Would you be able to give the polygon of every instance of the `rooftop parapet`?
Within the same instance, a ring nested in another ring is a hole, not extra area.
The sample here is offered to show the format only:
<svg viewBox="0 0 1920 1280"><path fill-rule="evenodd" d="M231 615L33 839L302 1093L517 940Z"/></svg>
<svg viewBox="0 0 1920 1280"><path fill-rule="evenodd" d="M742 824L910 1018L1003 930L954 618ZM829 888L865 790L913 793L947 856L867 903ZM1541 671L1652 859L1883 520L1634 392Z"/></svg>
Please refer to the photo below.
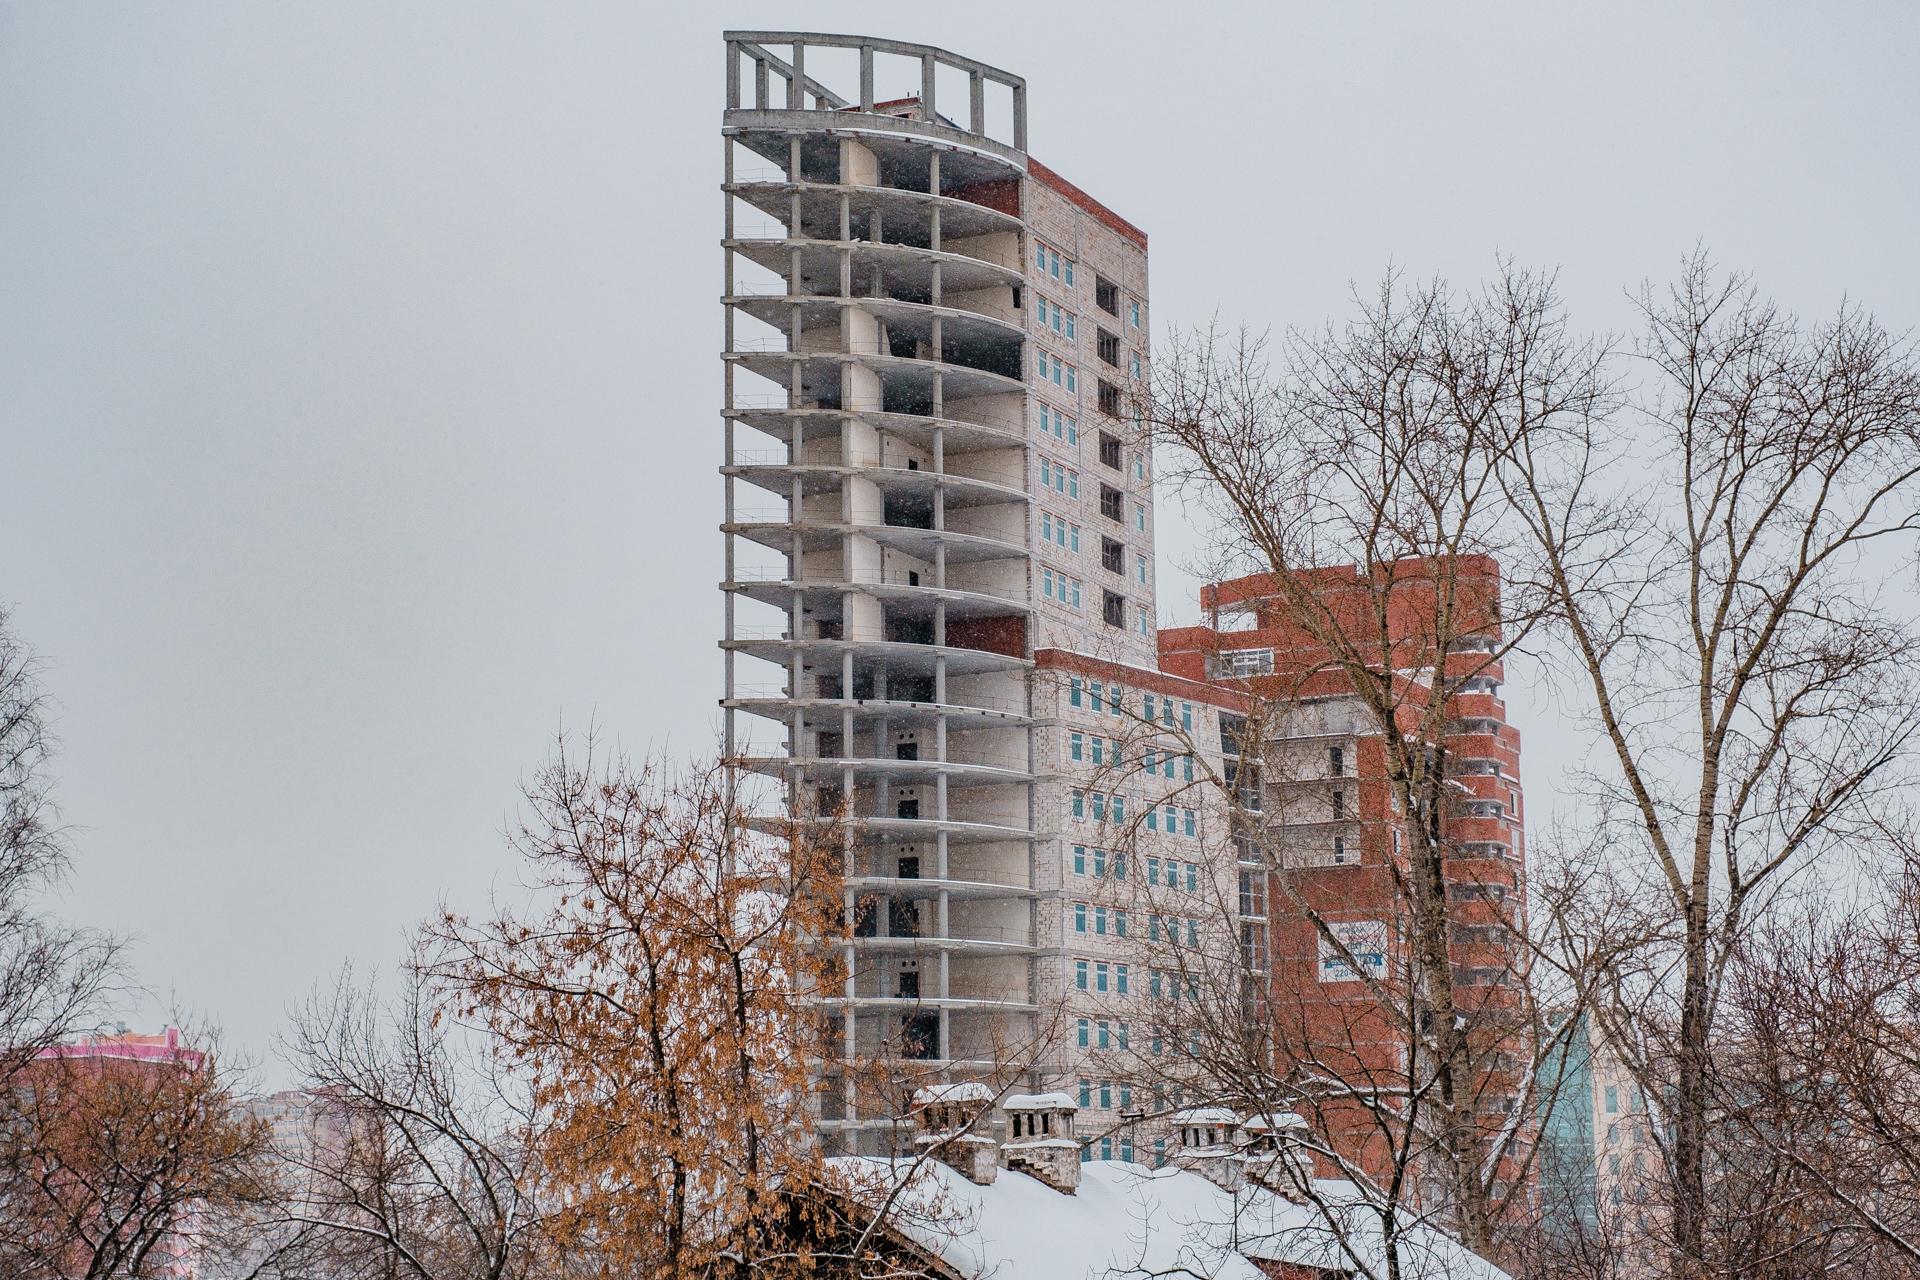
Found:
<svg viewBox="0 0 1920 1280"><path fill-rule="evenodd" d="M726 31L727 104L728 111L856 113L898 121L901 117L885 109L903 104L876 101L876 57L902 59L919 63L918 92L904 103L931 133L949 132L1012 160L1022 160L1026 149L1026 86L1022 77L933 46L866 36L812 32ZM808 73L808 49L854 50L857 54L858 80L835 89ZM942 67L965 77L967 86L966 126L939 113L939 80ZM989 86L1011 94L1010 128L1000 137L988 126ZM746 101L745 64L752 67L752 97ZM776 96L772 82L778 78L784 91Z"/></svg>

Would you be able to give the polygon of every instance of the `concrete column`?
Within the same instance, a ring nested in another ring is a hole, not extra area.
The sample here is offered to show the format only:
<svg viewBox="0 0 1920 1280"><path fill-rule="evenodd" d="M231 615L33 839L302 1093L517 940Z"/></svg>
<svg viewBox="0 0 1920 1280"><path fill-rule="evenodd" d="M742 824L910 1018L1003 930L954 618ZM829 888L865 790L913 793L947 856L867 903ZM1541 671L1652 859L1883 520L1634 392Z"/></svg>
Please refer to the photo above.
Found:
<svg viewBox="0 0 1920 1280"><path fill-rule="evenodd" d="M922 54L921 83L921 118L923 122L934 122L936 115L937 60L931 53Z"/></svg>
<svg viewBox="0 0 1920 1280"><path fill-rule="evenodd" d="M759 110L771 110L770 68L765 58L755 57L755 107Z"/></svg>
<svg viewBox="0 0 1920 1280"><path fill-rule="evenodd" d="M859 107L862 112L871 113L875 108L874 79L874 52L871 46L863 44L859 50L859 62L860 92Z"/></svg>
<svg viewBox="0 0 1920 1280"><path fill-rule="evenodd" d="M1027 123L1025 93L1024 85L1013 86L1013 146L1015 150L1025 152L1027 148Z"/></svg>
<svg viewBox="0 0 1920 1280"><path fill-rule="evenodd" d="M740 55L739 47L734 42L726 42L726 108L730 109L739 109L741 92Z"/></svg>
<svg viewBox="0 0 1920 1280"><path fill-rule="evenodd" d="M984 77L977 71L970 75L969 126L971 132L984 135L986 129L984 99ZM798 68L797 53L796 49L796 68Z"/></svg>
<svg viewBox="0 0 1920 1280"><path fill-rule="evenodd" d="M790 90L788 105L790 109L806 109L806 104L805 43L800 41L795 41L791 48L792 86L797 87L798 93L797 103Z"/></svg>

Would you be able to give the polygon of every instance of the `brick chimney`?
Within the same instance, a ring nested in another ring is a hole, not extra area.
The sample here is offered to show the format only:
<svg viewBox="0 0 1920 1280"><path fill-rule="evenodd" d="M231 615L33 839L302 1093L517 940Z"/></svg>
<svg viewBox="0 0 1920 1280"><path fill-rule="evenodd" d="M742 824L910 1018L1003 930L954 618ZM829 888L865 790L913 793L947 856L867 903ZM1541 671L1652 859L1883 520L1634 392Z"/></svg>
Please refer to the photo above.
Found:
<svg viewBox="0 0 1920 1280"><path fill-rule="evenodd" d="M1172 1117L1179 1143L1171 1159L1176 1166L1196 1172L1229 1192L1241 1190L1245 1180L1245 1164L1234 1142L1238 1123L1234 1111L1218 1107L1201 1107L1180 1111Z"/></svg>
<svg viewBox="0 0 1920 1280"><path fill-rule="evenodd" d="M993 1092L983 1084L971 1082L931 1086L914 1092L909 1113L916 1122L915 1146L932 1150L933 1156L978 1185L992 1184L998 1174L998 1144L990 1133L977 1131L984 1127L979 1123L993 1105Z"/></svg>
<svg viewBox="0 0 1920 1280"><path fill-rule="evenodd" d="M1019 1170L1066 1194L1076 1194L1081 1174L1080 1145L1074 1135L1074 1121L1078 1108L1073 1098L1063 1093L1010 1095L1001 1104L1009 1119L1009 1137L1001 1151L1007 1167Z"/></svg>

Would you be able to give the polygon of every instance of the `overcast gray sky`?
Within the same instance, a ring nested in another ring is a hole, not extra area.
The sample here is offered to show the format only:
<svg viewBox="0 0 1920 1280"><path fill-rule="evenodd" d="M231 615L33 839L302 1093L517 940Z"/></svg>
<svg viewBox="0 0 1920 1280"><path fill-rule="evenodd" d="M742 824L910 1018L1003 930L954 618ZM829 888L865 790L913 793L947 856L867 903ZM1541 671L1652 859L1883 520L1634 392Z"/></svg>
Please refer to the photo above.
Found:
<svg viewBox="0 0 1920 1280"><path fill-rule="evenodd" d="M234 1043L262 1055L287 1006L346 959L387 965L440 898L475 906L510 869L500 834L517 785L558 723L596 720L633 750L710 744L719 684L720 31L727 26L859 31L943 45L1028 78L1033 153L1150 231L1156 328L1220 315L1278 326L1318 323L1388 262L1470 281L1500 252L1559 269L1584 323L1624 325L1623 286L1666 273L1698 239L1798 308L1822 311L1848 291L1901 328L1919 323L1920 26L1910 5L1164 4L404 4L0 4L0 589L61 703L60 792L78 849L68 914L138 935L137 968L162 998L133 1015L156 1022L171 1002L224 1022ZM1548 811L1557 738L1552 705L1514 689L1535 819ZM1186 578L1162 571L1162 615L1189 616ZM1162 513L1163 563L1200 536Z"/></svg>

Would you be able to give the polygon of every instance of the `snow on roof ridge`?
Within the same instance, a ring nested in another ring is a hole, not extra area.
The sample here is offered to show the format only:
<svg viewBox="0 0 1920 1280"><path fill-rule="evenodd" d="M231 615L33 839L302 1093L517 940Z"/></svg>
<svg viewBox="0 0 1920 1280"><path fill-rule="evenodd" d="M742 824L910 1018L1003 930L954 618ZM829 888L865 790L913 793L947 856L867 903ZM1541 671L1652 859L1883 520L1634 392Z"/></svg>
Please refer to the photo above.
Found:
<svg viewBox="0 0 1920 1280"><path fill-rule="evenodd" d="M1002 1101L1001 1108L1007 1111L1018 1111L1047 1109L1078 1110L1078 1104L1072 1096L1062 1092L1010 1095Z"/></svg>
<svg viewBox="0 0 1920 1280"><path fill-rule="evenodd" d="M992 1102L994 1095L991 1089L979 1082L961 1082L928 1086L916 1090L912 1099L914 1105L944 1102L973 1102L977 1101Z"/></svg>

